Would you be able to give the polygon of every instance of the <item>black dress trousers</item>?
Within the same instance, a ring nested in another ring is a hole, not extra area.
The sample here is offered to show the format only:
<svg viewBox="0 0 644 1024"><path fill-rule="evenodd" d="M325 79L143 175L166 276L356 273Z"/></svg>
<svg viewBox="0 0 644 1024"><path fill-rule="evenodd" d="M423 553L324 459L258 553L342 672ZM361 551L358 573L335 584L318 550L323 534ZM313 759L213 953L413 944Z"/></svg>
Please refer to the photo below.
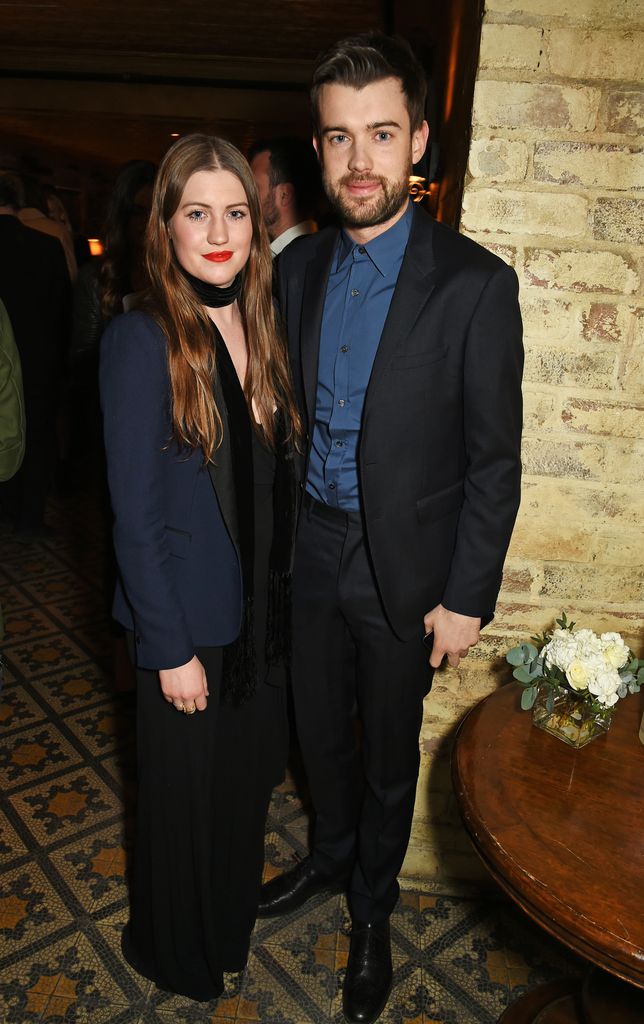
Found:
<svg viewBox="0 0 644 1024"><path fill-rule="evenodd" d="M397 878L408 845L419 766L419 740L424 696L429 692L433 673L422 641L423 621L418 622L418 638L404 643L395 636L385 617L365 543L360 513L341 512L306 496L298 529L293 582L293 691L298 734L316 816L313 838L313 863L322 873L339 874L351 869L348 899L354 921L381 921L390 915L400 893Z"/></svg>

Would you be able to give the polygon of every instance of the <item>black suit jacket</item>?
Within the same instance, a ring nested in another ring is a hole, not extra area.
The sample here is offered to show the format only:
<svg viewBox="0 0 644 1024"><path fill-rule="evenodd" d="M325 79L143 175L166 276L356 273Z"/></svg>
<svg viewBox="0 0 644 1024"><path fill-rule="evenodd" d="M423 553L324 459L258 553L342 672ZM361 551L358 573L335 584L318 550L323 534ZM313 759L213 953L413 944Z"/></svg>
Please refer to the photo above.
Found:
<svg viewBox="0 0 644 1024"><path fill-rule="evenodd" d="M59 240L23 225L17 217L10 215L0 215L0 297L5 305L12 324L23 370L26 399L53 391L54 379L62 364L69 326L71 287L63 250Z"/></svg>
<svg viewBox="0 0 644 1024"><path fill-rule="evenodd" d="M382 601L392 627L402 640L418 634L424 614L439 603L454 611L491 620L500 586L503 564L520 500L521 381L523 358L517 277L512 269L484 248L435 221L415 206L410 238L373 366L365 400L359 454L359 473L367 540ZM307 429L307 460L315 413L319 343L326 287L338 233L333 228L294 241L281 255L279 270L280 305L288 334L294 384Z"/></svg>

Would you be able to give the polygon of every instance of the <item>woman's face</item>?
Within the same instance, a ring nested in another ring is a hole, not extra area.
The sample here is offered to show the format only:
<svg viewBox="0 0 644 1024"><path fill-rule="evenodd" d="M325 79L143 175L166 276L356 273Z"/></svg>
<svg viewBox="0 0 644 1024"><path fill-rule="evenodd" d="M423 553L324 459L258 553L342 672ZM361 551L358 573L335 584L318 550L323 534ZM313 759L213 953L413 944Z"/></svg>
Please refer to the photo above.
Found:
<svg viewBox="0 0 644 1024"><path fill-rule="evenodd" d="M178 207L168 224L176 258L182 267L192 275L208 283L221 287L230 285L249 258L253 229L247 197L240 180L231 172L219 169L198 171L188 179Z"/></svg>

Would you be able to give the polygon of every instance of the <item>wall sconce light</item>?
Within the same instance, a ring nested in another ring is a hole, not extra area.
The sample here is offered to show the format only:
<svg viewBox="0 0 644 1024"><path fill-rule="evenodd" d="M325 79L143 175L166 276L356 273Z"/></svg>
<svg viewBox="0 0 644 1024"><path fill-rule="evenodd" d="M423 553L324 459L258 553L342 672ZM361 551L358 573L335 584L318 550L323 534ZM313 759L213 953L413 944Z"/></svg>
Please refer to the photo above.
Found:
<svg viewBox="0 0 644 1024"><path fill-rule="evenodd" d="M432 200L436 199L439 188L439 180L433 180L425 187L426 178L418 176L412 175L409 178L409 193L413 198L413 202L420 202L426 196Z"/></svg>
<svg viewBox="0 0 644 1024"><path fill-rule="evenodd" d="M414 175L409 175L409 193L413 198L413 202L420 202L424 196L429 194L431 189L431 185L427 188L424 187L427 178Z"/></svg>
<svg viewBox="0 0 644 1024"><path fill-rule="evenodd" d="M98 256L102 255L104 251L104 247L100 239L96 238L88 238L88 242L91 256Z"/></svg>

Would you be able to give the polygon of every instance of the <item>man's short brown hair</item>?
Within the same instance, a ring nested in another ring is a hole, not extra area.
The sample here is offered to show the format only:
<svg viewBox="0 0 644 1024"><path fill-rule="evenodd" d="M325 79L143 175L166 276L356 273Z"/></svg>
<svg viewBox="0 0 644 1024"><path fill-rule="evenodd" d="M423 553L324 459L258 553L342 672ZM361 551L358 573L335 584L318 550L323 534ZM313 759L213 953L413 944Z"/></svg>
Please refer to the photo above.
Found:
<svg viewBox="0 0 644 1024"><path fill-rule="evenodd" d="M391 77L400 81L409 114L412 133L420 128L425 117L426 80L423 68L406 41L399 37L393 37L377 32L369 32L344 39L334 44L319 56L313 75L310 94L313 124L316 136L320 135L318 103L320 89L326 84L338 84L360 89L374 82Z"/></svg>

